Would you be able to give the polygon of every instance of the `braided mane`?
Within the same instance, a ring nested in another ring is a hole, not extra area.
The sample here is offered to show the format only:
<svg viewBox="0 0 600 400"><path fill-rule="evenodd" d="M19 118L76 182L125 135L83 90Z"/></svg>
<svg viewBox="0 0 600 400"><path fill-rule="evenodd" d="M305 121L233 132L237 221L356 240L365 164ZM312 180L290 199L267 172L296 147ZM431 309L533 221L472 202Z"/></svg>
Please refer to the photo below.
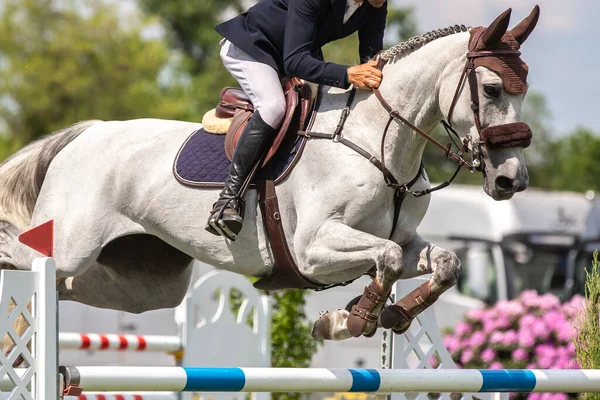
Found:
<svg viewBox="0 0 600 400"><path fill-rule="evenodd" d="M434 30L421 35L415 36L399 44L379 53L378 58L388 61L398 56L401 56L420 48L436 39L454 34L468 31L468 27L464 25L453 25L453 26L446 28Z"/></svg>

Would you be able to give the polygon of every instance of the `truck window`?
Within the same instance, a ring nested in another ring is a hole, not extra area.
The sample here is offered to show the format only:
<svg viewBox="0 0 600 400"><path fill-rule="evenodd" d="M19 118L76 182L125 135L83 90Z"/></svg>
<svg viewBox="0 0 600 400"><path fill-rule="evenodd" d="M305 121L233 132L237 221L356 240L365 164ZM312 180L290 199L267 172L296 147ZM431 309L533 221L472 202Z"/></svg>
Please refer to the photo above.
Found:
<svg viewBox="0 0 600 400"><path fill-rule="evenodd" d="M526 260L516 260L513 253L505 252L505 256L507 268L511 270L512 280L514 291L512 294L515 297L525 290L536 290L539 294L552 293L562 298L564 294L566 275L567 255L564 249L560 250L552 251L552 249L533 249L530 258Z"/></svg>
<svg viewBox="0 0 600 400"><path fill-rule="evenodd" d="M480 243L473 243L456 251L457 255L461 259L463 267L461 276L457 285L458 289L463 295L479 299L487 303L492 304L498 300L496 267L494 264L491 251L488 246Z"/></svg>

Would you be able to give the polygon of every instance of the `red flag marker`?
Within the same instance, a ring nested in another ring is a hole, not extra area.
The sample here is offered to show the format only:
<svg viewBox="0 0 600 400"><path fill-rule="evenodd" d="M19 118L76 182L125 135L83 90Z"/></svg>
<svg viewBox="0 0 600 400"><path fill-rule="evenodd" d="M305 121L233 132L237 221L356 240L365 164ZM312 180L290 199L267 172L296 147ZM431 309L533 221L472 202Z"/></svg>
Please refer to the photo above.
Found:
<svg viewBox="0 0 600 400"><path fill-rule="evenodd" d="M20 234L18 238L20 242L49 257L53 257L54 237L54 219L44 223Z"/></svg>

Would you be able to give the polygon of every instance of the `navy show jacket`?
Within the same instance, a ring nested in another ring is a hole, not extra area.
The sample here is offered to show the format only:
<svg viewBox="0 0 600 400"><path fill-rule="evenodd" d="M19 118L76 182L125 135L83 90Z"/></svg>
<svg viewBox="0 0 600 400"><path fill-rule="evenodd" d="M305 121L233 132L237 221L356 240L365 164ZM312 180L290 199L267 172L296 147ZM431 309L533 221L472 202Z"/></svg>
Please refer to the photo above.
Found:
<svg viewBox="0 0 600 400"><path fill-rule="evenodd" d="M217 26L215 30L225 38L257 60L274 68L280 76L294 76L316 83L346 88L345 76L348 66L323 61L321 47L328 43L346 37L358 30L360 62L364 62L382 50L387 12L387 2L380 8L372 7L367 0L352 15L344 25L343 20L347 4L346 0L261 0L244 13Z"/></svg>

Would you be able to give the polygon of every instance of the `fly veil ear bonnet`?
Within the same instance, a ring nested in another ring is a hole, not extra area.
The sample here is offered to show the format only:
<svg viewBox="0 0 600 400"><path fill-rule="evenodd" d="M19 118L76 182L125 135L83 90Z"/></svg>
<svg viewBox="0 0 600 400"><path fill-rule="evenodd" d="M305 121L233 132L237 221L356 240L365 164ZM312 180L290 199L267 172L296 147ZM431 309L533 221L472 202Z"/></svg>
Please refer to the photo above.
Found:
<svg viewBox="0 0 600 400"><path fill-rule="evenodd" d="M474 113L477 127L480 134L480 139L488 148L509 147L528 147L531 142L532 133L529 126L522 122L491 126L482 129L479 120L479 103L476 78L474 70L478 67L486 67L498 74L502 80L504 88L509 94L525 94L527 90L527 82L528 66L520 57L520 47L532 32L538 22L540 10L537 4L529 15L510 31L508 26L512 9L507 10L502 14L488 27L478 27L471 30L471 35L467 57L467 68L471 90Z"/></svg>
<svg viewBox="0 0 600 400"><path fill-rule="evenodd" d="M488 28L480 27L472 29L469 52L490 52L489 56L480 56L474 59L475 68L482 66L486 67L497 73L502 79L506 91L512 94L522 94L527 92L527 82L528 66L520 57L520 47L528 37L535 27L539 18L540 7L536 5L530 15L511 30L507 30L512 9L507 10L496 19ZM501 55L505 51L511 51L515 53L508 55Z"/></svg>

